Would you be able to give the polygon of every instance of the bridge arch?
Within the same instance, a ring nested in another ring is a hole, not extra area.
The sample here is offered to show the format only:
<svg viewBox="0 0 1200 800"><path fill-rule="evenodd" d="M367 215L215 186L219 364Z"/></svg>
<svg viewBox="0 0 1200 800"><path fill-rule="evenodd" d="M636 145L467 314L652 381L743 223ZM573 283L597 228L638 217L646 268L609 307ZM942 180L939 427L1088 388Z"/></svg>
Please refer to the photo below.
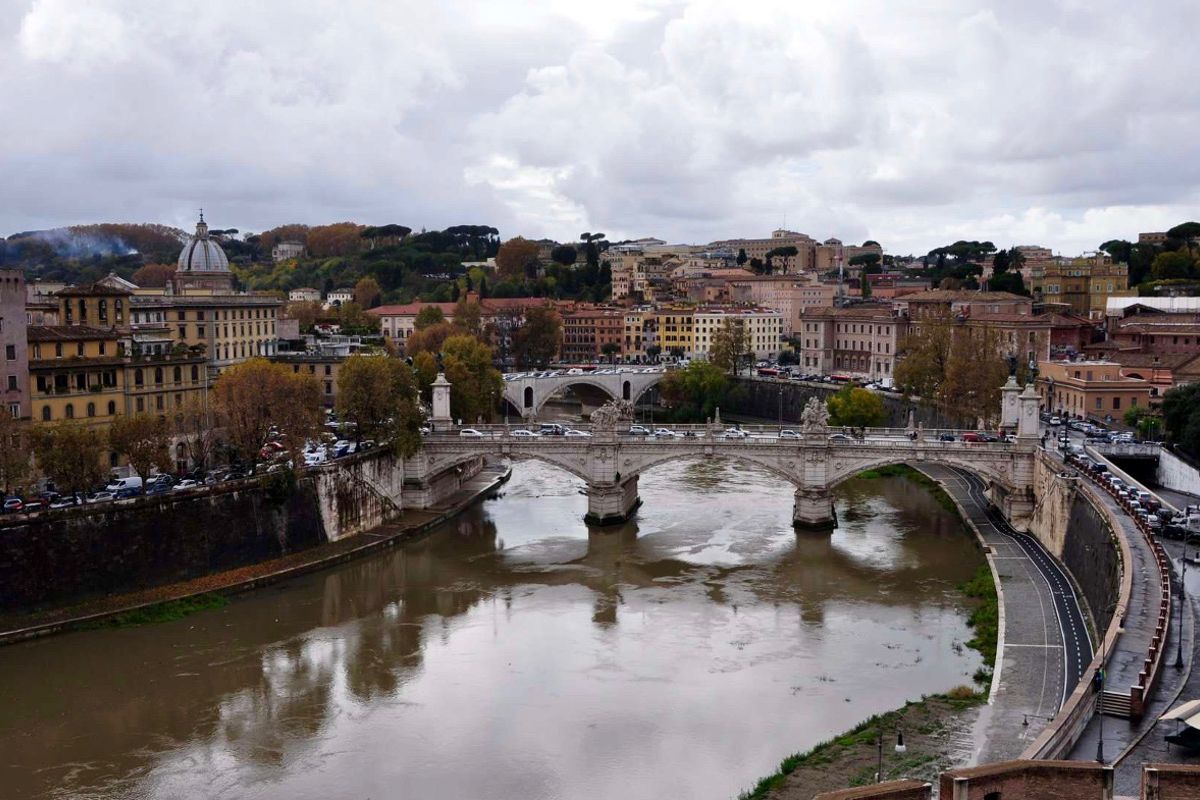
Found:
<svg viewBox="0 0 1200 800"><path fill-rule="evenodd" d="M1013 479L1007 468L1009 461L999 462L1005 466L998 469L990 458L967 458L967 453L949 453L937 451L927 451L920 453L907 451L895 453L845 459L839 459L835 456L831 459L826 486L831 491L847 481L866 471L877 468L898 465L912 466L916 463L932 463L964 469L1008 491L1012 491ZM980 448L989 446L983 443Z"/></svg>
<svg viewBox="0 0 1200 800"><path fill-rule="evenodd" d="M713 460L745 464L761 468L783 481L799 487L802 483L801 476L798 470L799 456L795 459L797 469L792 469L777 459L759 457L753 454L741 452L724 452L718 447L709 452L667 452L648 457L622 457L618 464L623 477L638 477L647 471L656 467L675 462L700 461L709 461Z"/></svg>

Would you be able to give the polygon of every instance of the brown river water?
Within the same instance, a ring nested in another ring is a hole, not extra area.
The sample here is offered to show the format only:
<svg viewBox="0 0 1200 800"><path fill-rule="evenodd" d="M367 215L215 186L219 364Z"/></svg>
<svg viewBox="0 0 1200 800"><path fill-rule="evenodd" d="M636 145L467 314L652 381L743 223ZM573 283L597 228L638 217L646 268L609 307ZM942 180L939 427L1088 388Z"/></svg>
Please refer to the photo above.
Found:
<svg viewBox="0 0 1200 800"><path fill-rule="evenodd" d="M476 506L420 541L384 554L232 599L227 607L164 624L74 633L0 649L0 798L256 798L267 799L388 798L524 800L559 798L732 798L773 769L779 760L912 698L969 683L981 659L967 648L966 602L956 590L983 561L968 533L925 492L899 478L849 481L838 492L839 528L830 534L797 533L791 528L792 489L767 473L732 463L695 461L663 466L642 475L637 520L621 528L587 529L581 483L561 471L535 463L517 464L500 497Z"/></svg>

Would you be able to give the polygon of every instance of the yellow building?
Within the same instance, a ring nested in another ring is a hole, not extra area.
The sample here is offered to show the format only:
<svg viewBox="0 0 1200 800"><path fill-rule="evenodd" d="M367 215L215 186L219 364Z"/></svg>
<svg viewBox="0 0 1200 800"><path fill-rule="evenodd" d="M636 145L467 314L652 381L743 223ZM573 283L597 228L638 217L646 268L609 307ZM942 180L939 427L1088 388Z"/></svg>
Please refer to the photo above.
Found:
<svg viewBox="0 0 1200 800"><path fill-rule="evenodd" d="M32 420L50 422L65 419L77 419L91 424L107 426L116 415L125 413L124 368L125 358L119 346L119 336L113 331L82 325L68 326L30 326L28 330Z"/></svg>
<svg viewBox="0 0 1200 800"><path fill-rule="evenodd" d="M684 306L658 308L655 319L658 337L657 342L663 356L676 355L686 356L693 352L695 343L694 324L695 308Z"/></svg>
<svg viewBox="0 0 1200 800"><path fill-rule="evenodd" d="M1108 298L1136 296L1136 292L1128 287L1128 268L1126 264L1113 263L1111 257L1105 254L1092 254L1067 261L1052 261L1034 266L1030 271L1030 289L1035 297L1039 297L1045 302L1063 303L1070 306L1072 312L1087 318L1100 319L1104 317Z"/></svg>

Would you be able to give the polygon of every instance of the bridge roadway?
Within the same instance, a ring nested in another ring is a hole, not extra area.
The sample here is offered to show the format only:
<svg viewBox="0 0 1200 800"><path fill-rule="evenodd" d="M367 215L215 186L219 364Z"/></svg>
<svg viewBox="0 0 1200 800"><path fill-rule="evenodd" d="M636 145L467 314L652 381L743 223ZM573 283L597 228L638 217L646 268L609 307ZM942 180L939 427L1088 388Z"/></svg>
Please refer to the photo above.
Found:
<svg viewBox="0 0 1200 800"><path fill-rule="evenodd" d="M599 525L627 520L641 502L637 490L638 476L645 470L670 461L695 458L727 458L756 464L796 486L794 520L798 527L827 528L834 525L832 491L839 483L873 467L901 463L930 462L967 469L986 481L994 502L1011 519L1024 520L1032 510L1033 461L1038 438L1022 437L1015 442L963 442L960 431L953 431L954 441L939 441L937 434L945 432L902 429L867 429L861 438L850 437L833 429L820 429L787 436L777 427L746 427L744 437L714 425L674 426L675 435L659 437L635 436L610 430L580 429L584 435L534 437L505 425L473 428L477 436L446 429L425 437L422 449L414 459L414 480L428 480L477 457L535 458L559 467L585 480L589 500L588 521Z"/></svg>
<svg viewBox="0 0 1200 800"><path fill-rule="evenodd" d="M583 395L590 394L594 405L598 406L609 400L624 400L636 403L647 390L661 381L667 371L665 366L614 366L609 367L601 366L591 372L577 369L510 374L504 376L503 398L525 418L535 418L548 400L568 387Z"/></svg>
<svg viewBox="0 0 1200 800"><path fill-rule="evenodd" d="M1065 569L1034 536L1015 530L992 506L985 493L986 486L976 475L960 468L918 462L915 466L935 479L955 499L990 551L989 559L998 580L1002 606L999 646L991 696L976 725L976 764L1017 759L1062 706L1077 685L1093 655L1093 647L1081 605Z"/></svg>

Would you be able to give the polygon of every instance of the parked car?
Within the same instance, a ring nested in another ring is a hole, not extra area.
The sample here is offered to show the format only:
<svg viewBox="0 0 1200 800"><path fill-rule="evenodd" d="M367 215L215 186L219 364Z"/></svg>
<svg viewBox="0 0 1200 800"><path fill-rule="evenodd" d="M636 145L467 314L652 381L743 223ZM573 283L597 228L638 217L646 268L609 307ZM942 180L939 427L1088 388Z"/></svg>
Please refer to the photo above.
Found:
<svg viewBox="0 0 1200 800"><path fill-rule="evenodd" d="M801 438L800 434L793 430L785 429L780 431L778 438L784 440L797 440Z"/></svg>
<svg viewBox="0 0 1200 800"><path fill-rule="evenodd" d="M956 441L956 437L952 434L946 433L942 433L937 436L938 441L947 442L952 442Z"/></svg>
<svg viewBox="0 0 1200 800"><path fill-rule="evenodd" d="M136 489L139 493L143 486L143 479L137 475L124 478L119 478L112 481L105 487L107 491L115 493L123 489Z"/></svg>
<svg viewBox="0 0 1200 800"><path fill-rule="evenodd" d="M829 435L828 440L832 442L853 442L853 437L844 433L835 433Z"/></svg>
<svg viewBox="0 0 1200 800"><path fill-rule="evenodd" d="M114 494L114 499L119 500L135 498L142 494L141 488L124 487L117 490Z"/></svg>
<svg viewBox="0 0 1200 800"><path fill-rule="evenodd" d="M1062 424L1061 418L1057 416L1053 416L1049 421L1049 424L1056 427Z"/></svg>
<svg viewBox="0 0 1200 800"><path fill-rule="evenodd" d="M509 435L518 438L536 438L540 435L530 430L523 429L511 430Z"/></svg>
<svg viewBox="0 0 1200 800"><path fill-rule="evenodd" d="M114 501L115 497L114 493L106 490L97 492L96 492L86 498L85 502L91 504Z"/></svg>
<svg viewBox="0 0 1200 800"><path fill-rule="evenodd" d="M24 506L24 503L22 499L18 497L9 497L4 499L3 508L3 513L16 513L21 512Z"/></svg>
<svg viewBox="0 0 1200 800"><path fill-rule="evenodd" d="M675 438L680 435L670 429L663 427L655 429L653 434L655 437L666 438Z"/></svg>
<svg viewBox="0 0 1200 800"><path fill-rule="evenodd" d="M630 426L628 433L629 435L640 436L646 436L651 435L651 430L644 426L635 424Z"/></svg>
<svg viewBox="0 0 1200 800"><path fill-rule="evenodd" d="M482 433L476 429L470 428L464 428L459 431L459 436L463 438L483 438L483 433Z"/></svg>
<svg viewBox="0 0 1200 800"><path fill-rule="evenodd" d="M585 438L591 438L592 434L590 432L574 429L567 429L563 435L566 437Z"/></svg>
<svg viewBox="0 0 1200 800"><path fill-rule="evenodd" d="M976 443L981 443L986 441L981 434L974 432L968 432L963 434L961 438L963 442Z"/></svg>
<svg viewBox="0 0 1200 800"><path fill-rule="evenodd" d="M567 431L567 426L559 423L543 423L539 428L539 434L545 436L559 436L564 435Z"/></svg>
<svg viewBox="0 0 1200 800"><path fill-rule="evenodd" d="M172 491L187 491L199 488L203 485L196 480L189 478L185 478L172 487Z"/></svg>
<svg viewBox="0 0 1200 800"><path fill-rule="evenodd" d="M729 428L723 432L723 437L727 439L744 439L748 438L748 434L744 431L738 428Z"/></svg>

